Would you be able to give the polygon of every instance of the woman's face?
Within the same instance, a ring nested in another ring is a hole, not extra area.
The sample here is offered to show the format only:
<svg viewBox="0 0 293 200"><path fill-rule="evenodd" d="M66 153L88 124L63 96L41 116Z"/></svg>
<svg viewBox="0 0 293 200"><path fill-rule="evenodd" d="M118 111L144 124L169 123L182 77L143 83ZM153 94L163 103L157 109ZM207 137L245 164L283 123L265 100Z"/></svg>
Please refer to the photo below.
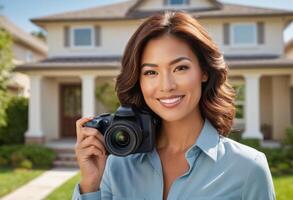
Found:
<svg viewBox="0 0 293 200"><path fill-rule="evenodd" d="M140 80L140 85L146 104L158 115L165 121L175 121L180 120L195 112L199 112L198 106L201 95L201 86L202 82L207 80L207 76L202 73L198 60L188 45L184 41L169 35L166 35L159 38L153 39L148 42L142 54Z"/></svg>

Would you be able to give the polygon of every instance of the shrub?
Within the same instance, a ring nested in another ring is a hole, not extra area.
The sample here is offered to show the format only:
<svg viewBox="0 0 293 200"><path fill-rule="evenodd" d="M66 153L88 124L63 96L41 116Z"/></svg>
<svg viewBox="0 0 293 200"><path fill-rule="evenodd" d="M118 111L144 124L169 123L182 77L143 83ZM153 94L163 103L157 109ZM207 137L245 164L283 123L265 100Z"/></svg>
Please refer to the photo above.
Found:
<svg viewBox="0 0 293 200"><path fill-rule="evenodd" d="M116 95L114 85L111 83L108 82L101 84L96 87L96 89L95 93L96 97L102 104L106 106L106 107L109 111L110 112L114 112L118 108L120 104L117 96Z"/></svg>
<svg viewBox="0 0 293 200"><path fill-rule="evenodd" d="M241 138L240 143L245 144L245 145L250 146L257 149L260 148L260 140L258 139L242 139Z"/></svg>
<svg viewBox="0 0 293 200"><path fill-rule="evenodd" d="M285 137L283 142L286 146L287 145L293 146L293 126L291 126L287 128L285 132Z"/></svg>
<svg viewBox="0 0 293 200"><path fill-rule="evenodd" d="M6 124L7 125L0 127L0 145L9 144L23 144L24 142L24 134L28 127L27 125L28 123L28 99L27 99L23 97L10 97L7 108L6 109Z"/></svg>
<svg viewBox="0 0 293 200"><path fill-rule="evenodd" d="M24 168L30 169L31 168L50 168L52 165L55 158L55 153L50 149L42 146L34 145L6 145L0 147L0 161L2 160L2 164L0 163L0 165L5 166L9 165L10 167L19 168L19 167Z"/></svg>

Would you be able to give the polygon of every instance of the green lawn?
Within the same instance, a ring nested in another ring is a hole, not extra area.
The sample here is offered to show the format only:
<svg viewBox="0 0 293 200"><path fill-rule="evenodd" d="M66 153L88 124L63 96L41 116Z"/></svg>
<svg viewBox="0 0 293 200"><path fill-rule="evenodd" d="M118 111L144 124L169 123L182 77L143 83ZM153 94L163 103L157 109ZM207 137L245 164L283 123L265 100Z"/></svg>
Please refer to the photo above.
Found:
<svg viewBox="0 0 293 200"><path fill-rule="evenodd" d="M65 183L61 186L53 191L49 196L47 196L45 200L61 200L59 199L66 200L70 200L72 197L73 192L75 185L79 182L80 178L80 174L78 174L72 178Z"/></svg>
<svg viewBox="0 0 293 200"><path fill-rule="evenodd" d="M44 172L44 170L28 170L12 169L8 168L6 169L0 168L0 197L1 197L5 195L28 182L34 178L38 176Z"/></svg>
<svg viewBox="0 0 293 200"><path fill-rule="evenodd" d="M274 178L274 182L276 193L277 200L286 200L293 199L293 175L289 175L289 176L280 177L276 177Z"/></svg>

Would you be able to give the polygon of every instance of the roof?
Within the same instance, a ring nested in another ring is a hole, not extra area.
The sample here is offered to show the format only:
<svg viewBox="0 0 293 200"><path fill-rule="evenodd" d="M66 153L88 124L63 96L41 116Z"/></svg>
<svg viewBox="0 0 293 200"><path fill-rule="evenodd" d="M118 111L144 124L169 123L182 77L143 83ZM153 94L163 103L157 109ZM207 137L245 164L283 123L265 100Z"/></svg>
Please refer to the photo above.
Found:
<svg viewBox="0 0 293 200"><path fill-rule="evenodd" d="M95 7L74 11L56 14L41 17L32 19L31 21L39 25L43 23L49 22L80 21L103 20L108 20L137 19L144 18L157 12L159 10L147 11L140 11L135 9L143 0L129 0L113 4ZM273 9L242 5L224 3L220 3L214 0L209 0L214 3L215 7L208 9L197 9L191 8L185 10L197 17L202 18L230 17L247 16L278 16L293 15L293 11L277 9Z"/></svg>
<svg viewBox="0 0 293 200"><path fill-rule="evenodd" d="M61 70L68 69L66 70L80 69L78 70L85 69L120 69L121 63L121 56L93 57L76 56L74 57L57 57L49 58L39 62L33 63L29 63L22 65L16 66L15 71L23 72L28 71L55 69L53 70ZM246 56L225 56L225 59L230 69L251 69L274 68L293 68L293 59L289 59L277 56L278 55L248 55Z"/></svg>
<svg viewBox="0 0 293 200"><path fill-rule="evenodd" d="M11 34L13 38L13 40L22 42L23 43L33 49L39 52L44 55L47 55L48 51L48 47L47 46L44 42L37 38L31 35L24 31L20 28L7 19L5 16L0 16L0 27L2 28Z"/></svg>

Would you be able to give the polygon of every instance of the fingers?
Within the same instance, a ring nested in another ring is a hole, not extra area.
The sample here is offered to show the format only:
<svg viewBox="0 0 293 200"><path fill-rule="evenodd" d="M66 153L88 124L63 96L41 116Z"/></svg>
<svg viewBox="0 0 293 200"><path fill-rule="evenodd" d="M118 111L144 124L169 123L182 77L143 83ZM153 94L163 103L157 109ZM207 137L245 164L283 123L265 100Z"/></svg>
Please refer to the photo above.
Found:
<svg viewBox="0 0 293 200"><path fill-rule="evenodd" d="M87 127L83 127L84 124L89 121L93 119L95 117L85 117L83 118L82 118L76 121L76 130L77 138L77 142L81 142L84 138L88 136L97 135L97 131L98 132L96 129Z"/></svg>
<svg viewBox="0 0 293 200"><path fill-rule="evenodd" d="M100 141L97 137L93 136L89 136L81 142L79 146L80 149L83 149L88 147L93 146L98 149L102 151L102 153L106 154L106 150L102 141Z"/></svg>
<svg viewBox="0 0 293 200"><path fill-rule="evenodd" d="M91 146L87 147L79 151L79 154L82 154L82 157L78 156L78 158L84 158L86 159L92 156L98 156L100 158L105 156L106 154L103 153L102 150L94 146Z"/></svg>

